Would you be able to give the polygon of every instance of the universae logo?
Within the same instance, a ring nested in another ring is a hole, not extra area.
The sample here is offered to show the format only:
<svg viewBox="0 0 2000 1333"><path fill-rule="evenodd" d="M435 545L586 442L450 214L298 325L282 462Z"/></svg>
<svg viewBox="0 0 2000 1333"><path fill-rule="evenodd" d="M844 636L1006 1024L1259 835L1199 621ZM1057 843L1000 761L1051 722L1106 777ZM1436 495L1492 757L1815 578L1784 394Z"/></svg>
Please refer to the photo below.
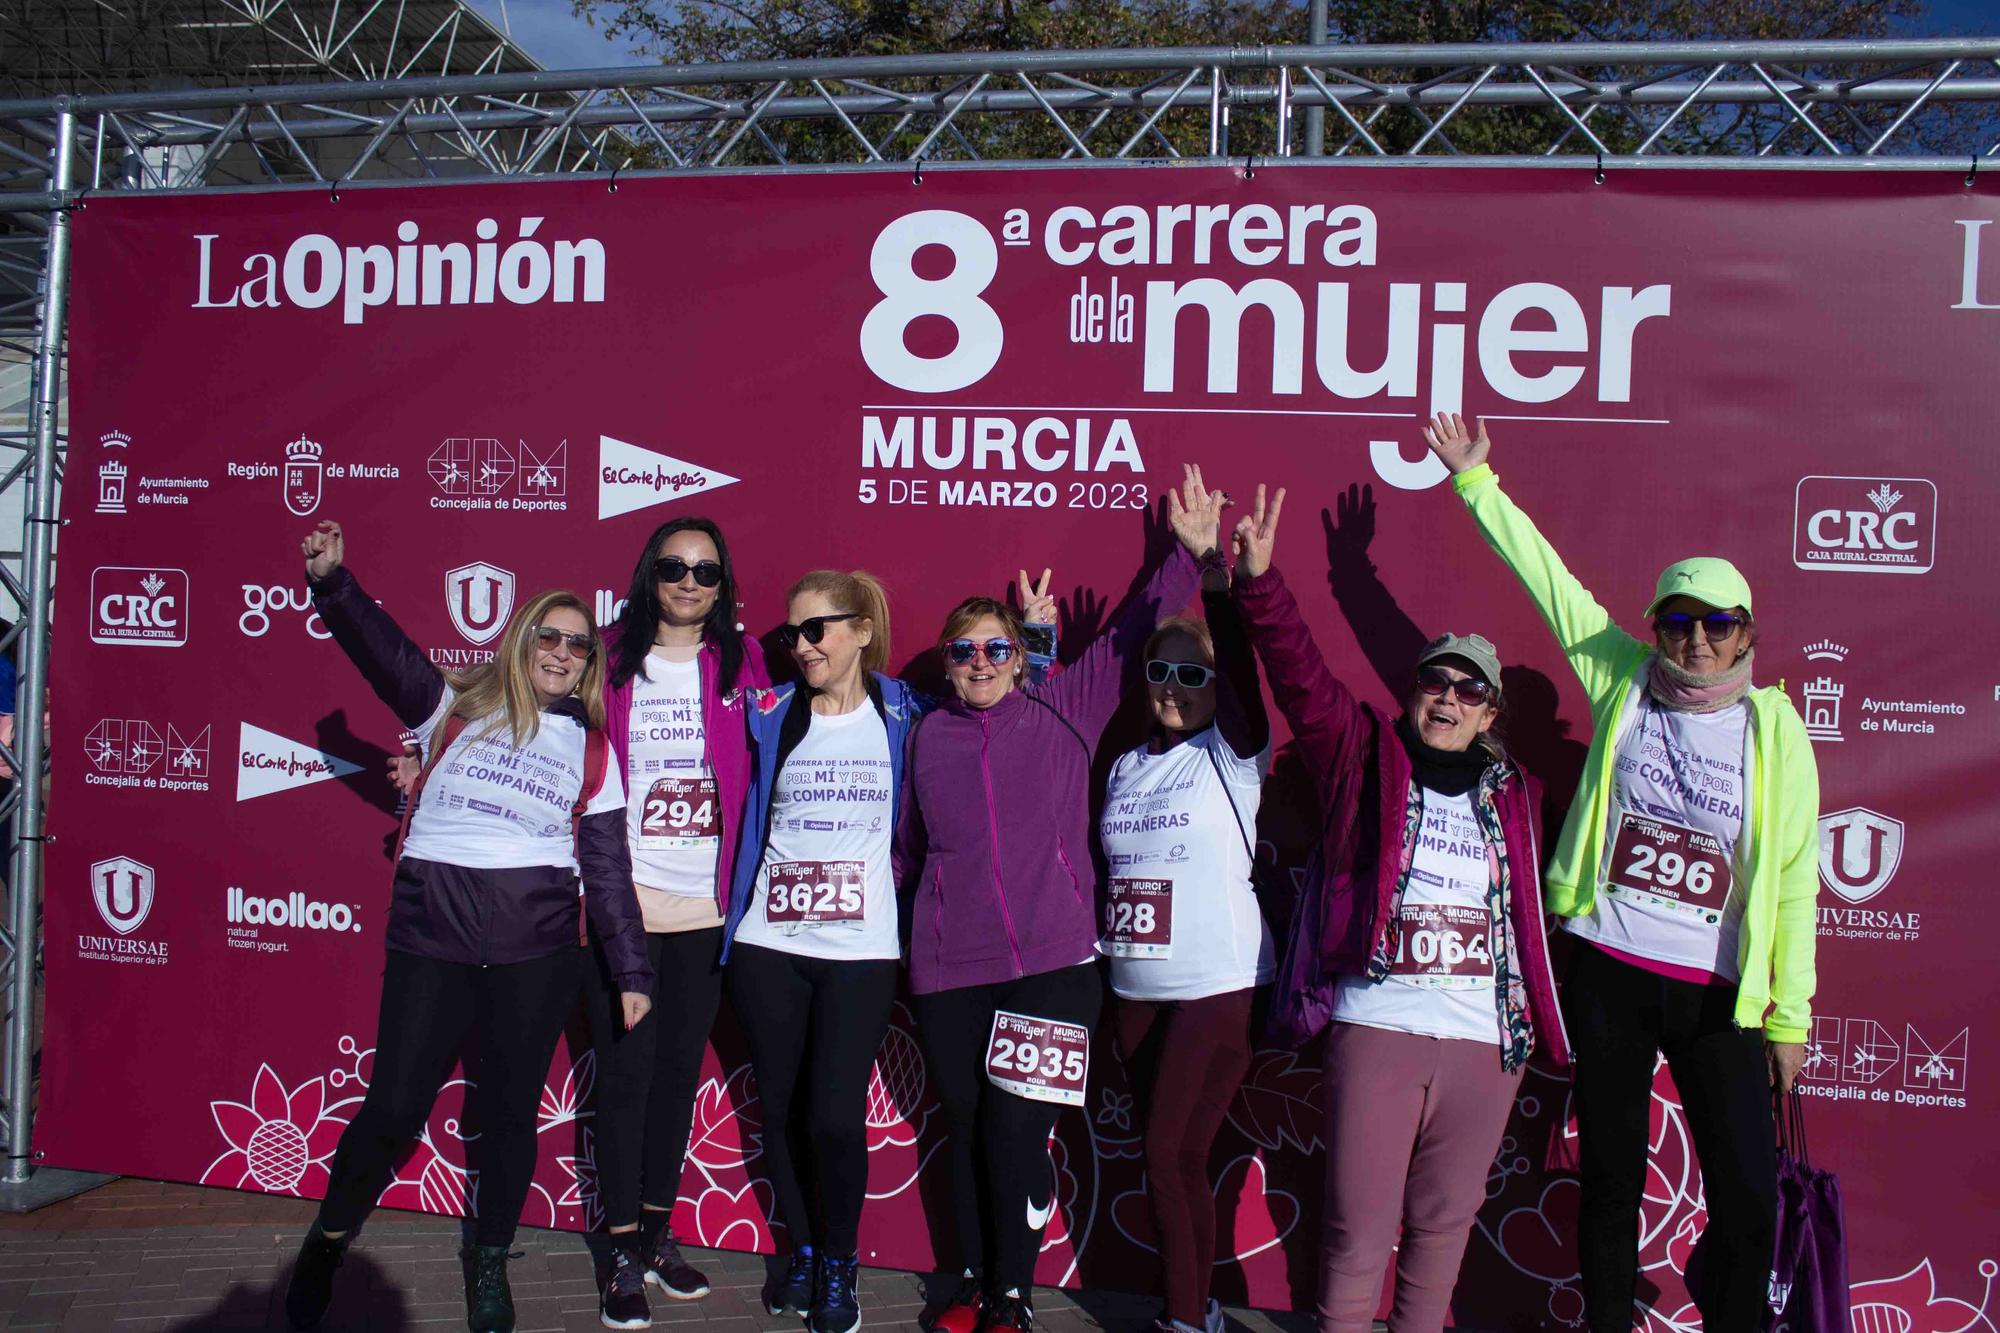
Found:
<svg viewBox="0 0 2000 1333"><path fill-rule="evenodd" d="M95 862L90 868L91 891L96 908L108 927L120 935L129 935L143 924L155 899L155 871L149 866L128 857L121 856Z"/></svg>
<svg viewBox="0 0 2000 1333"><path fill-rule="evenodd" d="M1929 480L1918 478L1807 476L1800 479L1795 490L1794 565L1816 571L1924 573L1934 566L1937 510L1936 486Z"/></svg>
<svg viewBox="0 0 2000 1333"><path fill-rule="evenodd" d="M1874 898L1888 886L1899 868L1905 841L1904 822L1860 806L1821 816L1818 821L1820 877L1835 894L1849 903L1859 904Z"/></svg>
<svg viewBox="0 0 2000 1333"><path fill-rule="evenodd" d="M483 561L457 567L446 572L447 610L456 629L470 644L483 645L499 636L513 608L515 595L515 576L511 571Z"/></svg>

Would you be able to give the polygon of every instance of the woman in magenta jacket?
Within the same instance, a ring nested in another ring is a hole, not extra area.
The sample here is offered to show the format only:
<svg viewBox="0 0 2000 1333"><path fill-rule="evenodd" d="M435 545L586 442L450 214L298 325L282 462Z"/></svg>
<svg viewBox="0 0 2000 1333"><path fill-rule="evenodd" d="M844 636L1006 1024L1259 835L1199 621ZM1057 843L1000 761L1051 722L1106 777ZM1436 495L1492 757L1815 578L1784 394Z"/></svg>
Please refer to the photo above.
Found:
<svg viewBox="0 0 2000 1333"><path fill-rule="evenodd" d="M900 863L918 876L907 918L913 1005L926 1060L950 1123L948 1186L965 1285L934 1321L943 1333L1031 1328L1033 1274L1043 1232L1056 1205L1046 1144L1061 1105L1081 1105L1089 1034L1102 1004L1101 980L1093 962L1097 932L1088 781L1094 749L1159 617L1184 608L1196 589L1199 558L1220 562L1214 538L1225 497L1206 493L1190 469L1186 503L1169 491L1170 518L1178 544L1072 666L1041 684L1028 684L1020 625L1001 603L972 598L949 616L941 642L952 692L917 728L900 831Z"/></svg>
<svg viewBox="0 0 2000 1333"><path fill-rule="evenodd" d="M1260 485L1254 511L1237 526L1235 595L1278 704L1314 777L1324 829L1315 874L1303 891L1273 1003L1279 1028L1301 1043L1325 1029L1327 1179L1319 1306L1321 1333L1365 1332L1371 1325L1392 1251L1398 1266L1390 1327L1402 1333L1442 1330L1465 1245L1528 1055L1536 1049L1559 1066L1569 1061L1548 959L1540 897L1539 785L1508 757L1493 729L1502 711L1498 660L1491 644L1477 635L1445 635L1425 646L1396 717L1359 701L1329 671L1271 557L1284 491L1268 507Z"/></svg>

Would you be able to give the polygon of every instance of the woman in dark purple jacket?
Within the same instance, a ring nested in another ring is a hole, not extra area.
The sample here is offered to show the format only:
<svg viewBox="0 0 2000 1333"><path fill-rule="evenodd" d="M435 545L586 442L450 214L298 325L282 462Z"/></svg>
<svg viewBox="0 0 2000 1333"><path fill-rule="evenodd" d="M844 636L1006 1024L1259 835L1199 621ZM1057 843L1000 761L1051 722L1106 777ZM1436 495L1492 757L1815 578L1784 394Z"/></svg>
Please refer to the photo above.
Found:
<svg viewBox="0 0 2000 1333"><path fill-rule="evenodd" d="M1400 713L1393 718L1359 701L1330 673L1271 557L1284 491L1267 506L1260 485L1254 511L1237 526L1235 594L1278 704L1314 777L1324 831L1276 985L1275 1018L1300 1043L1329 1027L1325 1057L1328 1173L1319 1304L1320 1333L1364 1332L1371 1326L1392 1251L1398 1268L1390 1326L1402 1333L1431 1333L1442 1328L1464 1249L1527 1057L1537 1047L1558 1066L1569 1062L1548 960L1541 908L1537 820L1540 786L1507 756L1493 729L1501 711L1499 663L1492 645L1478 635L1443 635L1422 649Z"/></svg>
<svg viewBox="0 0 2000 1333"><path fill-rule="evenodd" d="M464 673L441 674L345 568L340 526L324 521L301 544L315 608L334 638L403 725L417 731L428 761L412 796L389 908L379 1028L367 1095L335 1151L327 1192L290 1278L285 1307L293 1328L311 1328L322 1318L348 1241L389 1181L394 1163L421 1129L459 1049L470 1037L478 1044L479 1205L468 1288L469 1326L476 1333L504 1333L515 1325L505 1265L537 1157L537 1110L553 1051L576 995L579 964L578 878L593 929L603 943L628 1027L646 1014L653 981L632 880L625 831L624 785L603 738L603 660L588 607L570 593L549 591L532 598L506 623L492 661Z"/></svg>
<svg viewBox="0 0 2000 1333"><path fill-rule="evenodd" d="M1187 504L1168 492L1177 546L1073 665L1040 685L1024 683L1027 665L1020 625L1000 602L971 598L948 618L941 644L953 693L916 730L899 840L899 863L919 875L907 918L913 1003L925 1056L949 1121L948 1182L964 1286L934 1322L943 1333L1030 1328L1034 1268L1044 1230L1056 1205L1046 1144L1060 1106L1082 1103L1089 1033L1101 1006L1089 800L1092 753L1158 618L1186 606L1200 577L1195 557L1220 562L1213 538L1226 497L1201 492L1198 474L1190 473Z"/></svg>

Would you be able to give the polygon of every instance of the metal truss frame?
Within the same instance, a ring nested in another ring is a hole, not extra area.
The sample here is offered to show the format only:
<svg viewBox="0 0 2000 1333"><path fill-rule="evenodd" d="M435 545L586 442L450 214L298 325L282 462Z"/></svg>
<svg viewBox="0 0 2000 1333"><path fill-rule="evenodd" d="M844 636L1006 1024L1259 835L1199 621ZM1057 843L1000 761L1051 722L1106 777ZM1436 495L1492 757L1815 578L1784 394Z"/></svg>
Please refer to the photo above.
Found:
<svg viewBox="0 0 2000 1333"><path fill-rule="evenodd" d="M973 54L419 76L406 61L348 82L0 101L0 213L29 231L0 248L0 270L37 269L32 306L33 416L27 439L0 439L0 490L20 485L27 495L22 567L0 575L23 606L17 734L0 756L23 774L46 774L50 756L43 721L63 439L59 429L71 211L95 195L167 190L227 197L237 192L596 175L615 187L620 174L765 173L853 170L933 171L971 164L1025 168L1110 163L1318 161L1386 166L1488 164L1615 170L1689 167L1954 172L1969 186L2000 151L2000 37L1918 41L1188 48ZM44 785L24 780L14 796L13 894L0 939L0 971L9 998L4 1045L5 1184L28 1179L37 1033ZM269 23L288 0L225 0ZM308 35L316 59L338 59L338 46Z"/></svg>

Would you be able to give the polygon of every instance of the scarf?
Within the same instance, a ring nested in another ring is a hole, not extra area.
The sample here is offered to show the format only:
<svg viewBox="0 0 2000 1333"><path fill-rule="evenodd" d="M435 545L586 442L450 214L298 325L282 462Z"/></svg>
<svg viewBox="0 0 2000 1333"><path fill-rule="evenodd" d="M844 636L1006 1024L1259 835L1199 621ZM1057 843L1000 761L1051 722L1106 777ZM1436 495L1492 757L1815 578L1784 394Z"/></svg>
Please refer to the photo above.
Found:
<svg viewBox="0 0 2000 1333"><path fill-rule="evenodd" d="M1494 759L1480 739L1464 750L1444 750L1429 746L1418 737L1405 716L1398 716L1394 724L1395 731L1413 765L1413 775L1420 786L1454 797L1466 794L1479 784L1481 776Z"/></svg>
<svg viewBox="0 0 2000 1333"><path fill-rule="evenodd" d="M1754 654L1754 649L1746 652L1731 666L1717 673L1703 674L1689 672L1677 666L1663 655L1656 653L1650 660L1647 681L1648 692L1656 704L1669 710L1693 713L1717 712L1741 701L1750 689Z"/></svg>

